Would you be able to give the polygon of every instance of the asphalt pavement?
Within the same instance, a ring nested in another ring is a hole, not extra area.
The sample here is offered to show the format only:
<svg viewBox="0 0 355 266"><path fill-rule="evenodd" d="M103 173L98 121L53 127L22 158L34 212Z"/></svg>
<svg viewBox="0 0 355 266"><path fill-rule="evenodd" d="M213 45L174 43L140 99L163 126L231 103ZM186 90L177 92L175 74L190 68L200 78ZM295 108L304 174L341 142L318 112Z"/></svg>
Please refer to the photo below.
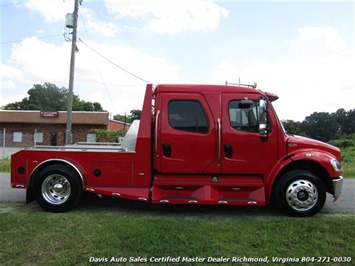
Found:
<svg viewBox="0 0 355 266"><path fill-rule="evenodd" d="M333 202L333 196L327 193L327 197L326 202L321 212L322 213L335 213L342 214L355 213L355 178L350 178L344 179L344 182L341 197L335 202ZM0 202L26 202L26 189L15 189L11 188L10 183L10 173L0 173Z"/></svg>
<svg viewBox="0 0 355 266"><path fill-rule="evenodd" d="M26 190L24 189L15 189L11 188L10 181L10 173L0 173L0 202L25 202L26 200Z"/></svg>

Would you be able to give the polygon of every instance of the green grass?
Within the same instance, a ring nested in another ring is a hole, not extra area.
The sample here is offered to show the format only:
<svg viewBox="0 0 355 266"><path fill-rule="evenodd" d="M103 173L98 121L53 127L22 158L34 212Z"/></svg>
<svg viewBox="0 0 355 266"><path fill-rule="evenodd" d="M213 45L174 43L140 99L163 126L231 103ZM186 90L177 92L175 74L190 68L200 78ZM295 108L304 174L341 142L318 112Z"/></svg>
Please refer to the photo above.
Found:
<svg viewBox="0 0 355 266"><path fill-rule="evenodd" d="M208 259L208 257L268 257L270 261L275 257L348 257L355 254L355 240L354 233L355 215L323 213L311 218L289 218L274 213L262 215L258 212L237 212L206 207L201 211L194 212L178 211L169 209L156 211L142 209L132 211L132 207L125 209L120 207L99 209L92 205L86 209L81 206L70 212L62 214L55 214L42 211L37 204L24 205L23 203L0 203L0 265L89 265L90 257L111 259L123 257L128 259L132 257L150 260L151 257L199 257ZM165 263L160 265L181 265ZM133 265L144 265L142 262ZM198 265L191 262L189 265Z"/></svg>
<svg viewBox="0 0 355 266"><path fill-rule="evenodd" d="M0 172L10 172L10 166L11 162L10 159L0 159Z"/></svg>
<svg viewBox="0 0 355 266"><path fill-rule="evenodd" d="M344 177L355 177L355 146L349 146L351 147L343 148L342 151L342 159L343 173Z"/></svg>

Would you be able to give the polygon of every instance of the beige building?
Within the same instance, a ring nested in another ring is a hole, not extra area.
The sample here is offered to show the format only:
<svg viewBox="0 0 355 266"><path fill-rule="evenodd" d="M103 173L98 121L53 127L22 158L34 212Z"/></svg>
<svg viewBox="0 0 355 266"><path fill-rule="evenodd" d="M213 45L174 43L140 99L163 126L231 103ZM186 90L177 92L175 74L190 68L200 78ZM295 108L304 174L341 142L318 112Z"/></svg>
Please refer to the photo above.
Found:
<svg viewBox="0 0 355 266"><path fill-rule="evenodd" d="M0 135L1 145L5 147L28 147L36 145L45 145L60 146L65 144L65 135L67 119L67 111L26 111L0 110ZM72 111L72 142L95 142L96 136L92 129L109 129L111 124L108 112L86 112ZM121 122L115 121L116 124Z"/></svg>

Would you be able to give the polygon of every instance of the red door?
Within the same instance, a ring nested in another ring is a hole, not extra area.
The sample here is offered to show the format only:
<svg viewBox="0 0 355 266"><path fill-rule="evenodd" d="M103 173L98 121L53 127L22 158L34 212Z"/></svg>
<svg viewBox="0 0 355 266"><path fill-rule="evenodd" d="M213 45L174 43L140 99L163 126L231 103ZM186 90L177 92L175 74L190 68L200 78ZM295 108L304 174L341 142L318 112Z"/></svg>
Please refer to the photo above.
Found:
<svg viewBox="0 0 355 266"><path fill-rule="evenodd" d="M159 129L156 138L156 157L159 157L160 167L157 167L159 172L164 173L188 173L192 174L209 173L215 173L220 171L217 158L217 138L215 122L211 111L205 99L201 94L195 93L187 93L176 96L167 94L161 96L161 104L157 121Z"/></svg>
<svg viewBox="0 0 355 266"><path fill-rule="evenodd" d="M243 95L243 97L237 94L226 93L222 95L222 141L221 148L222 174L261 175L276 161L277 155L277 131L273 129L269 130L268 139L264 140L260 139L258 118L259 106L259 95ZM245 105L241 100L251 100L254 103Z"/></svg>

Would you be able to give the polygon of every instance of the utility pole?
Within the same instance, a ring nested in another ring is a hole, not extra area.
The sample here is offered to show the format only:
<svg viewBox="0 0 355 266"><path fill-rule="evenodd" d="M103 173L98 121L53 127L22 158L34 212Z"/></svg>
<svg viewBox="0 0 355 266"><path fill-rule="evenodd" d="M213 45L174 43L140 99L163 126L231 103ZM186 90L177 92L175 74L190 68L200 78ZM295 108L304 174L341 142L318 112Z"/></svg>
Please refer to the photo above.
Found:
<svg viewBox="0 0 355 266"><path fill-rule="evenodd" d="M78 9L79 0L75 0L73 19L73 33L72 40L71 57L70 66L69 87L68 101L67 114L67 121L65 139L65 143L66 145L71 144L72 128L72 109L73 93L74 81L75 59L75 55L77 47L76 48L77 31Z"/></svg>

